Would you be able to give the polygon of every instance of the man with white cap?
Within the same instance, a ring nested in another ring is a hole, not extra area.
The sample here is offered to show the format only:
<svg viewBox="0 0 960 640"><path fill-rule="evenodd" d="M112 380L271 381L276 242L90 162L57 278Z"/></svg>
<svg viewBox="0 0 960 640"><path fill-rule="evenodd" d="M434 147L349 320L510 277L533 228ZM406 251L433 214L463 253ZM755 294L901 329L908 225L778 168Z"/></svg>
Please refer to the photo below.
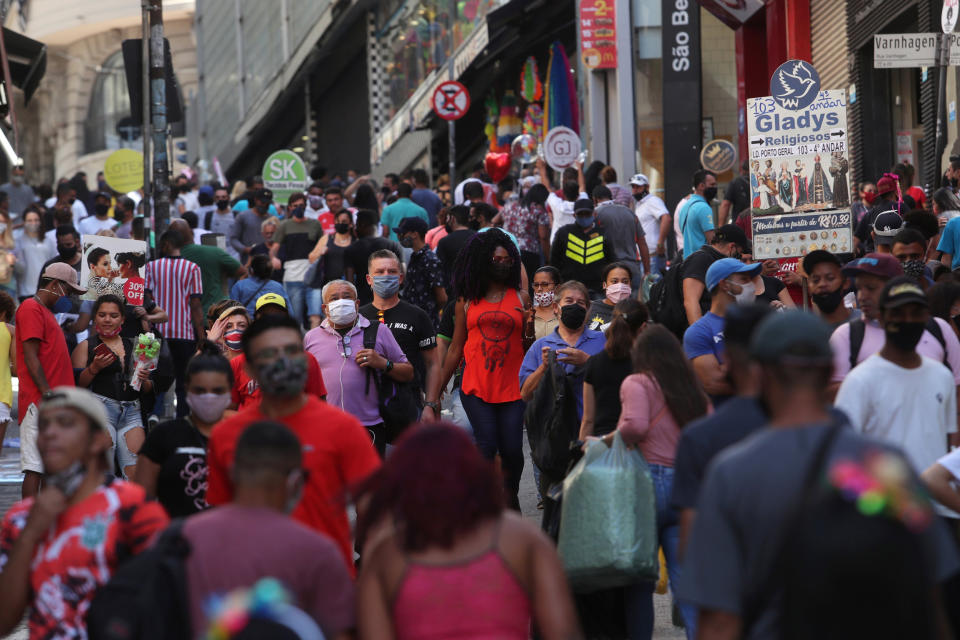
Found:
<svg viewBox="0 0 960 640"><path fill-rule="evenodd" d="M672 217L663 200L650 193L650 185L648 177L641 172L632 177L629 183L631 187L635 203L635 211L645 236L650 255L650 272L655 273L664 273L666 266L666 240L672 232Z"/></svg>
<svg viewBox="0 0 960 640"><path fill-rule="evenodd" d="M19 370L18 415L21 445L21 469L24 473L22 496L26 498L37 494L44 469L37 446L37 422L39 405L53 387L74 386L72 364L63 332L51 310L60 299L73 293L83 294L87 289L80 287L76 270L66 263L58 262L46 266L41 275L37 293L19 306L15 316L17 331L16 360L23 365Z"/></svg>

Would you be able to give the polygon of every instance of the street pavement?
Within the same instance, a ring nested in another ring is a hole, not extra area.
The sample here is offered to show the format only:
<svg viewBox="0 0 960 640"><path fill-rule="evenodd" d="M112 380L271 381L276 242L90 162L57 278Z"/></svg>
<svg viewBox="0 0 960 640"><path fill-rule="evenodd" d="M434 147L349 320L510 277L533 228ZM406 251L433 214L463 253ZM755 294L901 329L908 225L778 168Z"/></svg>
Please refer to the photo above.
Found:
<svg viewBox="0 0 960 640"><path fill-rule="evenodd" d="M0 457L0 513L5 513L20 497L19 450L14 448L4 448ZM537 509L537 493L529 455L529 448L525 437L524 442L526 461L520 487L520 503L522 512L525 517L539 524L542 511ZM669 595L654 595L655 613L655 625L653 637L656 640L671 640L685 638L683 630L673 626L671 622L671 601ZM25 625L21 624L12 634L4 637L8 640L27 640L28 636ZM7 441L19 438L19 431L17 425L11 424L7 432Z"/></svg>

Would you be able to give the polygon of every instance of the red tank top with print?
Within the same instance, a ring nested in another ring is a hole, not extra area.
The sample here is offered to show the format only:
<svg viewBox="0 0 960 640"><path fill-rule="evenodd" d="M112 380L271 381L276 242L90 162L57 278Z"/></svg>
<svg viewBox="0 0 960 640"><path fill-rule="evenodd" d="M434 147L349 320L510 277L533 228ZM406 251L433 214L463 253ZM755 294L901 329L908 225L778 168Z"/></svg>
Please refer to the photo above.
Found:
<svg viewBox="0 0 960 640"><path fill-rule="evenodd" d="M461 387L462 391L475 396L489 403L502 403L520 400L519 372L524 356L522 339L523 325L523 308L519 293L514 289L507 289L500 301L493 303L483 299L468 303L466 316L467 326L467 336L463 353L465 364Z"/></svg>

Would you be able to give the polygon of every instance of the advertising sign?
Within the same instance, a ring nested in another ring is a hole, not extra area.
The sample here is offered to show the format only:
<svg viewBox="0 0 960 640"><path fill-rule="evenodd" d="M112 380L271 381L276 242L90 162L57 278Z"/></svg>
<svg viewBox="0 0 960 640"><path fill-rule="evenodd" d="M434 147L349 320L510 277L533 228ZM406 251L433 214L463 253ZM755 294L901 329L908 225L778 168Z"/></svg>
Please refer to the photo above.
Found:
<svg viewBox="0 0 960 640"><path fill-rule="evenodd" d="M104 167L104 179L113 190L123 194L140 189L143 185L144 173L142 153L131 149L120 149L108 155Z"/></svg>
<svg viewBox="0 0 960 640"><path fill-rule="evenodd" d="M842 253L851 251L853 246L850 217L849 154L847 143L845 94L843 90L821 90L805 109L785 110L772 96L747 100L749 155L755 257L759 259L800 256L816 248ZM831 215L818 215L829 210Z"/></svg>
<svg viewBox="0 0 960 640"><path fill-rule="evenodd" d="M905 130L896 132L897 163L904 163L913 164L914 160L913 153L913 145L912 132Z"/></svg>
<svg viewBox="0 0 960 640"><path fill-rule="evenodd" d="M579 136L572 130L564 126L553 127L548 131L543 144L544 157L548 165L556 171L561 171L566 168L573 166L582 150Z"/></svg>
<svg viewBox="0 0 960 640"><path fill-rule="evenodd" d="M88 300L96 300L100 295L112 294L126 300L129 305L142 306L144 299L144 271L146 251L146 243L141 241L94 235L82 235L83 258L81 269L80 282L89 289L82 297Z"/></svg>
<svg viewBox="0 0 960 640"><path fill-rule="evenodd" d="M308 178L307 169L303 161L295 152L288 150L281 150L275 152L268 157L263 166L262 173L265 187L272 190L275 201L285 204L290 196L295 193L301 193L306 189Z"/></svg>
<svg viewBox="0 0 960 640"><path fill-rule="evenodd" d="M582 48L582 58L585 66L590 69L613 69L617 67L617 56L616 39L617 31L615 9L615 2L611 0L581 0L580 9L580 24Z"/></svg>
<svg viewBox="0 0 960 640"><path fill-rule="evenodd" d="M706 169L718 174L731 170L736 165L737 149L730 141L722 139L714 139L704 145L700 155L701 165Z"/></svg>

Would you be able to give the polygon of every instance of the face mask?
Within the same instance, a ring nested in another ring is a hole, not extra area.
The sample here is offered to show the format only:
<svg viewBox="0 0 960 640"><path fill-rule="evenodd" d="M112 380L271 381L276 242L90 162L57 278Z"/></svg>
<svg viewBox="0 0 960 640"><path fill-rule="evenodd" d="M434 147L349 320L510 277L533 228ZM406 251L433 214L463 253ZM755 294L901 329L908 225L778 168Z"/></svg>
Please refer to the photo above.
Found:
<svg viewBox="0 0 960 640"><path fill-rule="evenodd" d="M413 248L413 240L410 236L406 236L400 239L400 244L405 248Z"/></svg>
<svg viewBox="0 0 960 640"><path fill-rule="evenodd" d="M607 299L615 304L625 299L630 295L631 291L630 285L623 283L615 283L617 284L608 285L605 290Z"/></svg>
<svg viewBox="0 0 960 640"><path fill-rule="evenodd" d="M58 245L57 249L59 257L64 260L70 260L76 255L77 251L77 246L66 247Z"/></svg>
<svg viewBox="0 0 960 640"><path fill-rule="evenodd" d="M399 276L395 275L379 275L371 277L373 281L371 289L382 298L391 298L398 292L400 284Z"/></svg>
<svg viewBox="0 0 960 640"><path fill-rule="evenodd" d="M730 293L735 298L735 302L740 305L745 305L752 304L756 298L756 286L751 282L739 285L741 286L741 292L737 294Z"/></svg>
<svg viewBox="0 0 960 640"><path fill-rule="evenodd" d="M338 299L327 304L327 314L331 322L336 325L341 326L351 324L356 320L357 314L356 304L354 300L346 299Z"/></svg>
<svg viewBox="0 0 960 640"><path fill-rule="evenodd" d="M632 194L635 201L639 202L640 201L648 195L648 191L640 191L640 192Z"/></svg>
<svg viewBox="0 0 960 640"><path fill-rule="evenodd" d="M577 224L582 228L586 229L591 227L594 222L593 216L577 216L575 219Z"/></svg>
<svg viewBox="0 0 960 640"><path fill-rule="evenodd" d="M75 203L76 199L77 198L70 198L68 201L68 202L71 206Z"/></svg>
<svg viewBox="0 0 960 640"><path fill-rule="evenodd" d="M40 223L25 223L24 226L25 231L32 233L36 233L40 228Z"/></svg>
<svg viewBox="0 0 960 640"><path fill-rule="evenodd" d="M583 326L587 312L585 308L577 304L569 304L561 307L561 315L560 319L564 326L571 330L576 330Z"/></svg>
<svg viewBox="0 0 960 640"><path fill-rule="evenodd" d="M13 175L11 178L11 183L15 185L21 185L23 182L23 176L17 175Z"/></svg>
<svg viewBox="0 0 960 640"><path fill-rule="evenodd" d="M925 330L926 323L922 322L888 322L885 327L885 332L886 340L899 349L903 351L913 351L920 340Z"/></svg>
<svg viewBox="0 0 960 640"><path fill-rule="evenodd" d="M258 383L265 394L277 396L294 396L303 392L307 378L307 362L305 357L301 356L292 358L284 356L266 365L259 367L258 372Z"/></svg>
<svg viewBox="0 0 960 640"><path fill-rule="evenodd" d="M266 214L268 210L268 206L260 204L255 206L255 210L261 214Z"/></svg>
<svg viewBox="0 0 960 640"><path fill-rule="evenodd" d="M555 292L551 291L547 291L545 292L534 292L534 299L536 306L541 307L548 307L554 302Z"/></svg>
<svg viewBox="0 0 960 640"><path fill-rule="evenodd" d="M307 197L310 208L314 210L318 210L322 208L323 201L323 197L316 195L311 195Z"/></svg>
<svg viewBox="0 0 960 640"><path fill-rule="evenodd" d="M925 264L922 260L907 260L901 264L905 275L916 281L920 280L924 274Z"/></svg>
<svg viewBox="0 0 960 640"><path fill-rule="evenodd" d="M217 201L216 202L216 206L219 211L223 211L227 209L229 206L229 201L227 200L219 200Z"/></svg>
<svg viewBox="0 0 960 640"><path fill-rule="evenodd" d="M58 489L69 499L79 488L82 483L86 473L86 467L79 461L73 463L70 467L58 473L49 475L44 479L46 483Z"/></svg>
<svg viewBox="0 0 960 640"><path fill-rule="evenodd" d="M95 205L95 216L104 216L108 213L110 206L105 204L100 203Z"/></svg>
<svg viewBox="0 0 960 640"><path fill-rule="evenodd" d="M305 216L305 206L297 206L292 212L292 216L297 219L303 219Z"/></svg>
<svg viewBox="0 0 960 640"><path fill-rule="evenodd" d="M350 227L349 223L336 223L335 226L335 230L337 234L345 235L349 233Z"/></svg>
<svg viewBox="0 0 960 640"><path fill-rule="evenodd" d="M705 188L703 196L708 202L712 201L717 195L718 191L718 188L714 186L714 187Z"/></svg>
<svg viewBox="0 0 960 640"><path fill-rule="evenodd" d="M842 304L845 294L842 288L832 292L817 294L812 294L811 299L821 312L828 314L834 311Z"/></svg>
<svg viewBox="0 0 960 640"><path fill-rule="evenodd" d="M7 224L5 223L0 223L0 234L1 234L5 232L7 228Z"/></svg>
<svg viewBox="0 0 960 640"><path fill-rule="evenodd" d="M512 271L512 265L501 263L493 263L490 267L491 278L498 282L504 282L509 278Z"/></svg>
<svg viewBox="0 0 960 640"><path fill-rule="evenodd" d="M114 330L106 331L98 327L96 329L98 335L104 338L110 338L115 336L119 334L122 329L122 325L118 325Z"/></svg>
<svg viewBox="0 0 960 640"><path fill-rule="evenodd" d="M242 338L243 332L240 330L232 330L224 335L224 343L226 347L232 351L238 351L242 350Z"/></svg>
<svg viewBox="0 0 960 640"><path fill-rule="evenodd" d="M216 423L221 419L224 412L231 402L231 397L229 393L225 394L206 393L204 394L194 394L188 392L186 397L187 403L194 415L201 421L208 424Z"/></svg>
<svg viewBox="0 0 960 640"><path fill-rule="evenodd" d="M873 205L876 199L877 195L875 192L865 192L862 196L863 201L869 206Z"/></svg>

